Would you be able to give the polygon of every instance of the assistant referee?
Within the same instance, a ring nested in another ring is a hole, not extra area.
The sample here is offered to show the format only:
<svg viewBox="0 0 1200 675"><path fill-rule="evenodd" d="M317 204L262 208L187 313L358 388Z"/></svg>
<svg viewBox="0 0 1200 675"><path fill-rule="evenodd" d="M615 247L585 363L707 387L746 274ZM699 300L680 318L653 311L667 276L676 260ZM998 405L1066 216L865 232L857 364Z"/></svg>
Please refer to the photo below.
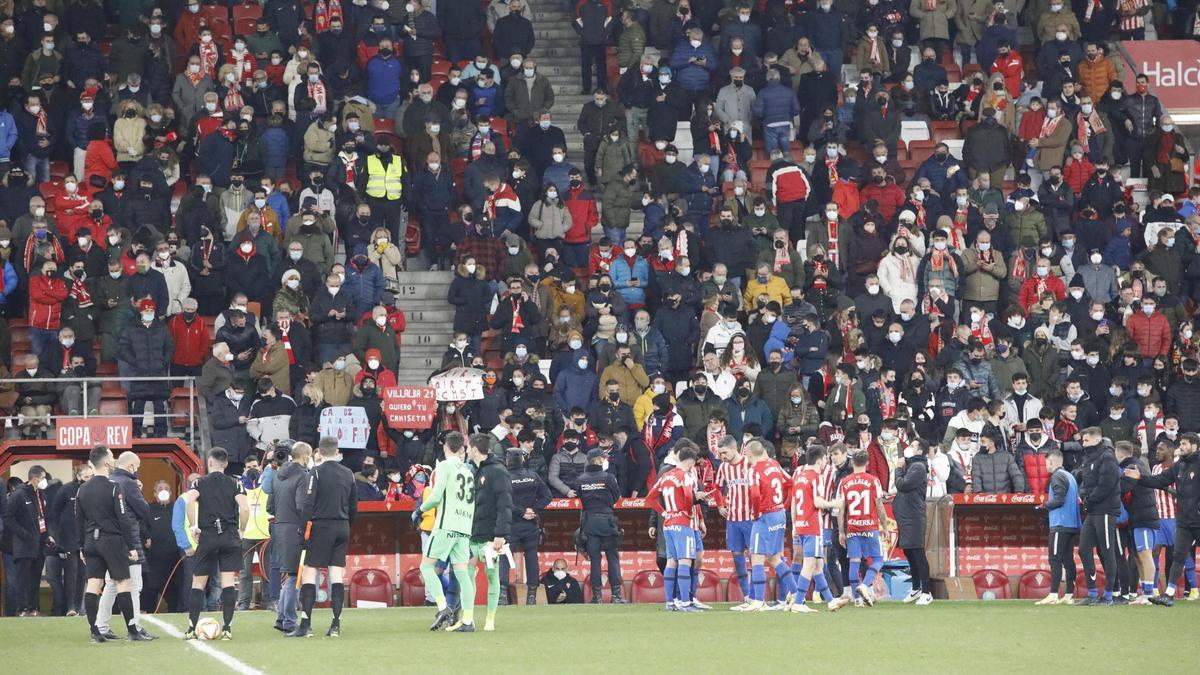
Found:
<svg viewBox="0 0 1200 675"><path fill-rule="evenodd" d="M333 617L327 636L337 638L340 634L340 617L345 598L344 576L350 527L357 510L357 494L353 472L341 463L341 456L336 438L324 437L320 440L315 456L316 464L310 473L307 484L302 495L302 519L311 524L311 532L306 543L301 580L300 602L301 606L300 620L296 627L287 637L312 637L311 621L316 595L316 585L318 569L328 567L330 582L330 600Z"/></svg>
<svg viewBox="0 0 1200 675"><path fill-rule="evenodd" d="M93 643L103 643L111 639L104 637L96 626L101 591L104 586L106 573L115 582L117 590L116 603L126 623L129 639L133 641L145 640L134 621L130 564L137 559L137 542L132 522L126 515L122 490L108 476L117 467L112 452L103 446L98 446L90 452L89 461L96 474L79 488L76 500L76 525L82 539L80 543L87 574L86 592L84 597L87 619Z"/></svg>
<svg viewBox="0 0 1200 675"><path fill-rule="evenodd" d="M236 604L237 592L234 585L236 575L242 568L241 534L249 519L249 503L241 482L224 472L229 462L227 450L215 446L209 452L207 463L208 473L196 481L184 495L188 516L198 540L195 556L195 568L189 605L189 627L183 639L196 639L195 626L205 605L205 590L214 569L219 570L223 616L222 640L232 640L231 625Z"/></svg>

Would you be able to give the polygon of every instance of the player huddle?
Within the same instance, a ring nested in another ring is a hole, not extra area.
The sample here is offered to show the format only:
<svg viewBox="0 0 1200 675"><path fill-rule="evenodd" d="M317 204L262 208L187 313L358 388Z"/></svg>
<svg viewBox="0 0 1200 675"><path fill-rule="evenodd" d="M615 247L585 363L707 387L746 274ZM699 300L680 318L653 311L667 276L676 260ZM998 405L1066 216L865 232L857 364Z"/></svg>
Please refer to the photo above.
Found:
<svg viewBox="0 0 1200 675"><path fill-rule="evenodd" d="M808 614L817 611L804 603L811 587L833 612L853 601L858 606L872 606L876 600L871 587L883 562L880 533L884 491L878 480L866 471L868 454L857 451L851 458L853 471L837 484L827 448L815 444L806 450L805 463L790 476L773 457L768 441L752 439L740 451L736 439L728 435L718 443L719 466L712 486L701 485L700 458L698 446L687 438L678 442L667 457L663 473L647 495L647 504L661 515L667 560L664 572L666 611L693 612L709 609L695 598L698 562L703 548L704 524L701 503L715 503L727 522L727 543L745 601L730 609L746 612L774 610ZM835 513L838 539L849 555L849 579L858 581L863 562L869 564L859 583L847 585L846 593L835 599L827 581L823 559L834 535ZM766 600L767 564L774 570L781 602L772 605ZM784 556L790 509L793 559L790 565ZM925 606L933 599L921 593L910 599Z"/></svg>

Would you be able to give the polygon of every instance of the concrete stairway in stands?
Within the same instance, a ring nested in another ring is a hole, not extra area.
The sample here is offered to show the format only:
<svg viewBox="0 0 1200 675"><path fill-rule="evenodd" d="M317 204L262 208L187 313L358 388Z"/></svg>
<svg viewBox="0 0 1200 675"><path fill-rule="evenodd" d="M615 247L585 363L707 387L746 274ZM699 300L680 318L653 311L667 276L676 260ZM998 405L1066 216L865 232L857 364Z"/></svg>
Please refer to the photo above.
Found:
<svg viewBox="0 0 1200 675"><path fill-rule="evenodd" d="M453 271L410 271L399 273L400 288L396 295L397 304L406 315L407 325L403 335L400 365L396 374L400 385L424 385L431 373L441 366L441 358L451 340L453 329L454 308L447 301L448 290L453 277Z"/></svg>
<svg viewBox="0 0 1200 675"><path fill-rule="evenodd" d="M581 95L579 42L577 35L571 26L572 16L565 11L562 0L530 0L529 4L534 11L535 44L533 54L538 64L538 71L551 81L556 98L552 113L555 125L563 129L568 147L568 160L577 165L582 165L583 155L582 135L577 132L576 125L581 108L590 100L591 94ZM608 86L615 88L617 82L610 82Z"/></svg>

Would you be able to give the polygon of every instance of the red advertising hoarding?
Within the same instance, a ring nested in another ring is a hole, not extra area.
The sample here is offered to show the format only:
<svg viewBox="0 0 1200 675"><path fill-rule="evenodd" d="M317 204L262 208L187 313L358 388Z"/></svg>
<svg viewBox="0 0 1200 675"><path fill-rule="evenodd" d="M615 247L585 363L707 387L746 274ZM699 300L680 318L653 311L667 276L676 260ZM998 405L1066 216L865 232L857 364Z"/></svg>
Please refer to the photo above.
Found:
<svg viewBox="0 0 1200 675"><path fill-rule="evenodd" d="M56 447L62 450L91 450L97 445L105 445L112 449L127 449L132 447L132 426L130 417L118 418L61 418L56 420Z"/></svg>
<svg viewBox="0 0 1200 675"><path fill-rule="evenodd" d="M1147 76L1150 92L1158 97L1164 108L1173 113L1191 110L1200 110L1200 43L1189 40L1157 40L1153 41L1125 41L1120 43L1120 49L1124 52L1131 67L1125 67L1123 81L1127 96L1134 92L1136 75L1141 72Z"/></svg>

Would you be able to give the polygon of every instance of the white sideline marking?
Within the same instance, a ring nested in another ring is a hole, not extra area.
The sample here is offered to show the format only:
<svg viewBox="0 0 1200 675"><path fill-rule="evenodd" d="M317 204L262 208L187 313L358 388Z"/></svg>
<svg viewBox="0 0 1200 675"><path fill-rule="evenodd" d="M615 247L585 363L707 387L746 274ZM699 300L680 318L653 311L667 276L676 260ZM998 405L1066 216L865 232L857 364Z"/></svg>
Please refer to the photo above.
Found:
<svg viewBox="0 0 1200 675"><path fill-rule="evenodd" d="M200 640L190 640L185 643L202 653L215 659L234 671L243 675L264 675L262 672L228 654L213 647ZM143 615L141 619L152 624L174 639L182 639L184 634L173 626L161 620L149 615Z"/></svg>

